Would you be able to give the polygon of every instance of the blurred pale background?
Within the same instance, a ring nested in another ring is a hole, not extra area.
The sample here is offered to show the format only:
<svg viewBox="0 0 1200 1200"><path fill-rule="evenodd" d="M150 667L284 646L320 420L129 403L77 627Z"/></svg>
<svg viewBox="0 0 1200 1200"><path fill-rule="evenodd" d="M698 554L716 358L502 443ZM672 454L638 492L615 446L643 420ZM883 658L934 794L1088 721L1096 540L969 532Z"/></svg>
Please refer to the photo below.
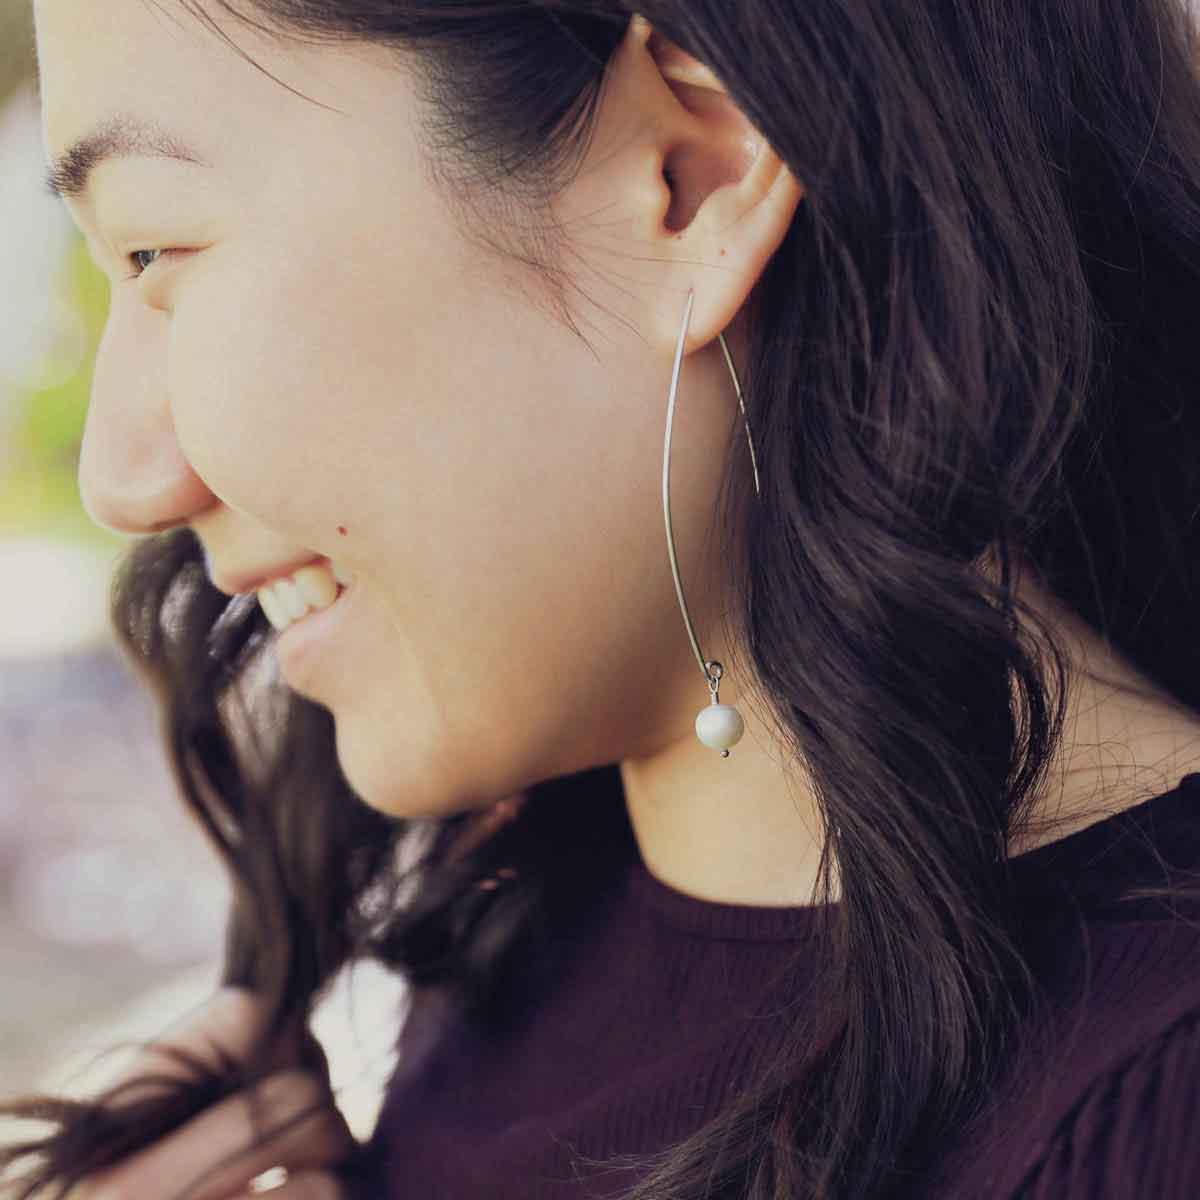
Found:
<svg viewBox="0 0 1200 1200"><path fill-rule="evenodd" d="M124 1064L126 1052L95 1058L118 1040L152 1038L209 995L217 983L228 886L223 871L179 799L155 729L155 712L112 645L105 604L112 563L129 541L94 526L80 504L75 475L94 354L108 305L108 282L91 262L65 210L41 190L45 150L33 86L32 21L27 0L0 0L0 1094L7 1098L41 1086L86 1095ZM315 1020L345 1113L357 1135L366 1136L374 1120L396 1030L397 984L372 966L342 976ZM35 1129L0 1126L0 1139Z"/></svg>

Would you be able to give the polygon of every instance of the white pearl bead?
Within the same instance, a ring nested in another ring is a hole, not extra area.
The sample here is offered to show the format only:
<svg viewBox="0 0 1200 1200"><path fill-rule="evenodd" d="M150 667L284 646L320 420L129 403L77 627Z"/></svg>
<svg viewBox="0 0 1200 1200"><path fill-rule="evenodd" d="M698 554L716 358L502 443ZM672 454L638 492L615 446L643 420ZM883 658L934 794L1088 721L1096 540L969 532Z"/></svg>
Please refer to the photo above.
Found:
<svg viewBox="0 0 1200 1200"><path fill-rule="evenodd" d="M732 706L718 703L707 706L698 715L695 722L695 730L700 741L707 746L723 751L737 744L744 732L744 722L738 710Z"/></svg>

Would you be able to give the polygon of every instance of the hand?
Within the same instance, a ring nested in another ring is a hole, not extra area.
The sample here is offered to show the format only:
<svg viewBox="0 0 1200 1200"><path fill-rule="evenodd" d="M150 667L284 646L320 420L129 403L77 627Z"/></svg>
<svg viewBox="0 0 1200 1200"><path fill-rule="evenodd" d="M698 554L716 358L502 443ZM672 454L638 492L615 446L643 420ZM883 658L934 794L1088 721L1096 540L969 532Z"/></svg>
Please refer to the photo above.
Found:
<svg viewBox="0 0 1200 1200"><path fill-rule="evenodd" d="M256 1087L258 1128L267 1131L321 1100L325 1104L262 1146L227 1165L215 1166L248 1146L256 1138L247 1093L236 1092L197 1115L163 1139L90 1176L70 1193L73 1200L167 1200L182 1193L191 1181L210 1169L203 1182L187 1193L187 1200L238 1200L252 1196L248 1181L272 1166L283 1164L289 1171L289 1182L266 1193L272 1200L344 1200L345 1188L330 1169L347 1159L358 1145L344 1118L329 1099L328 1080L289 1064L267 1076ZM217 1041L234 1059L243 1057L263 1017L259 996L244 988L222 987L201 1008L170 1031L160 1042L208 1059L212 1052L205 1041ZM180 1076L186 1068L156 1048L148 1048L120 1077L121 1081L147 1071Z"/></svg>

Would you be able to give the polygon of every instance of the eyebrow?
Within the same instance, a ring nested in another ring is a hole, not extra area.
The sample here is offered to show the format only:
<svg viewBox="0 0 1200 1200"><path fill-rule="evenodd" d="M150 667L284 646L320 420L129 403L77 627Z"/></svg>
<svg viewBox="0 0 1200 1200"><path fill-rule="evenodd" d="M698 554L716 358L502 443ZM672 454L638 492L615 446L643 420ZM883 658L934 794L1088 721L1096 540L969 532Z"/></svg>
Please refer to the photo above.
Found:
<svg viewBox="0 0 1200 1200"><path fill-rule="evenodd" d="M153 121L124 114L119 114L100 123L90 132L76 141L50 164L44 178L44 191L59 198L82 199L88 193L91 173L99 164L111 159L126 157L142 157L172 159L195 165L211 166L175 136Z"/></svg>

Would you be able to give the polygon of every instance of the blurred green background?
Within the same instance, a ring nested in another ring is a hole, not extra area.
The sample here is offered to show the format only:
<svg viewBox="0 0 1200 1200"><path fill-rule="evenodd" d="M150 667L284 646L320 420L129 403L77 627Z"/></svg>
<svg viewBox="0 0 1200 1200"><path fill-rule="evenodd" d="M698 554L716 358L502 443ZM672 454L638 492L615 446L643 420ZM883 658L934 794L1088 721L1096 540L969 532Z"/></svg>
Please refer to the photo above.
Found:
<svg viewBox="0 0 1200 1200"><path fill-rule="evenodd" d="M64 253L59 272L45 282L80 318L87 341L70 349L82 351L78 361L30 363L29 374L50 377L25 383L10 380L3 469L0 475L0 535L35 534L109 548L123 547L126 539L114 535L89 520L81 505L76 480L78 456L91 381L91 364L107 310L109 289L105 277L95 268L80 239ZM61 378L54 378L56 366L62 370Z"/></svg>

